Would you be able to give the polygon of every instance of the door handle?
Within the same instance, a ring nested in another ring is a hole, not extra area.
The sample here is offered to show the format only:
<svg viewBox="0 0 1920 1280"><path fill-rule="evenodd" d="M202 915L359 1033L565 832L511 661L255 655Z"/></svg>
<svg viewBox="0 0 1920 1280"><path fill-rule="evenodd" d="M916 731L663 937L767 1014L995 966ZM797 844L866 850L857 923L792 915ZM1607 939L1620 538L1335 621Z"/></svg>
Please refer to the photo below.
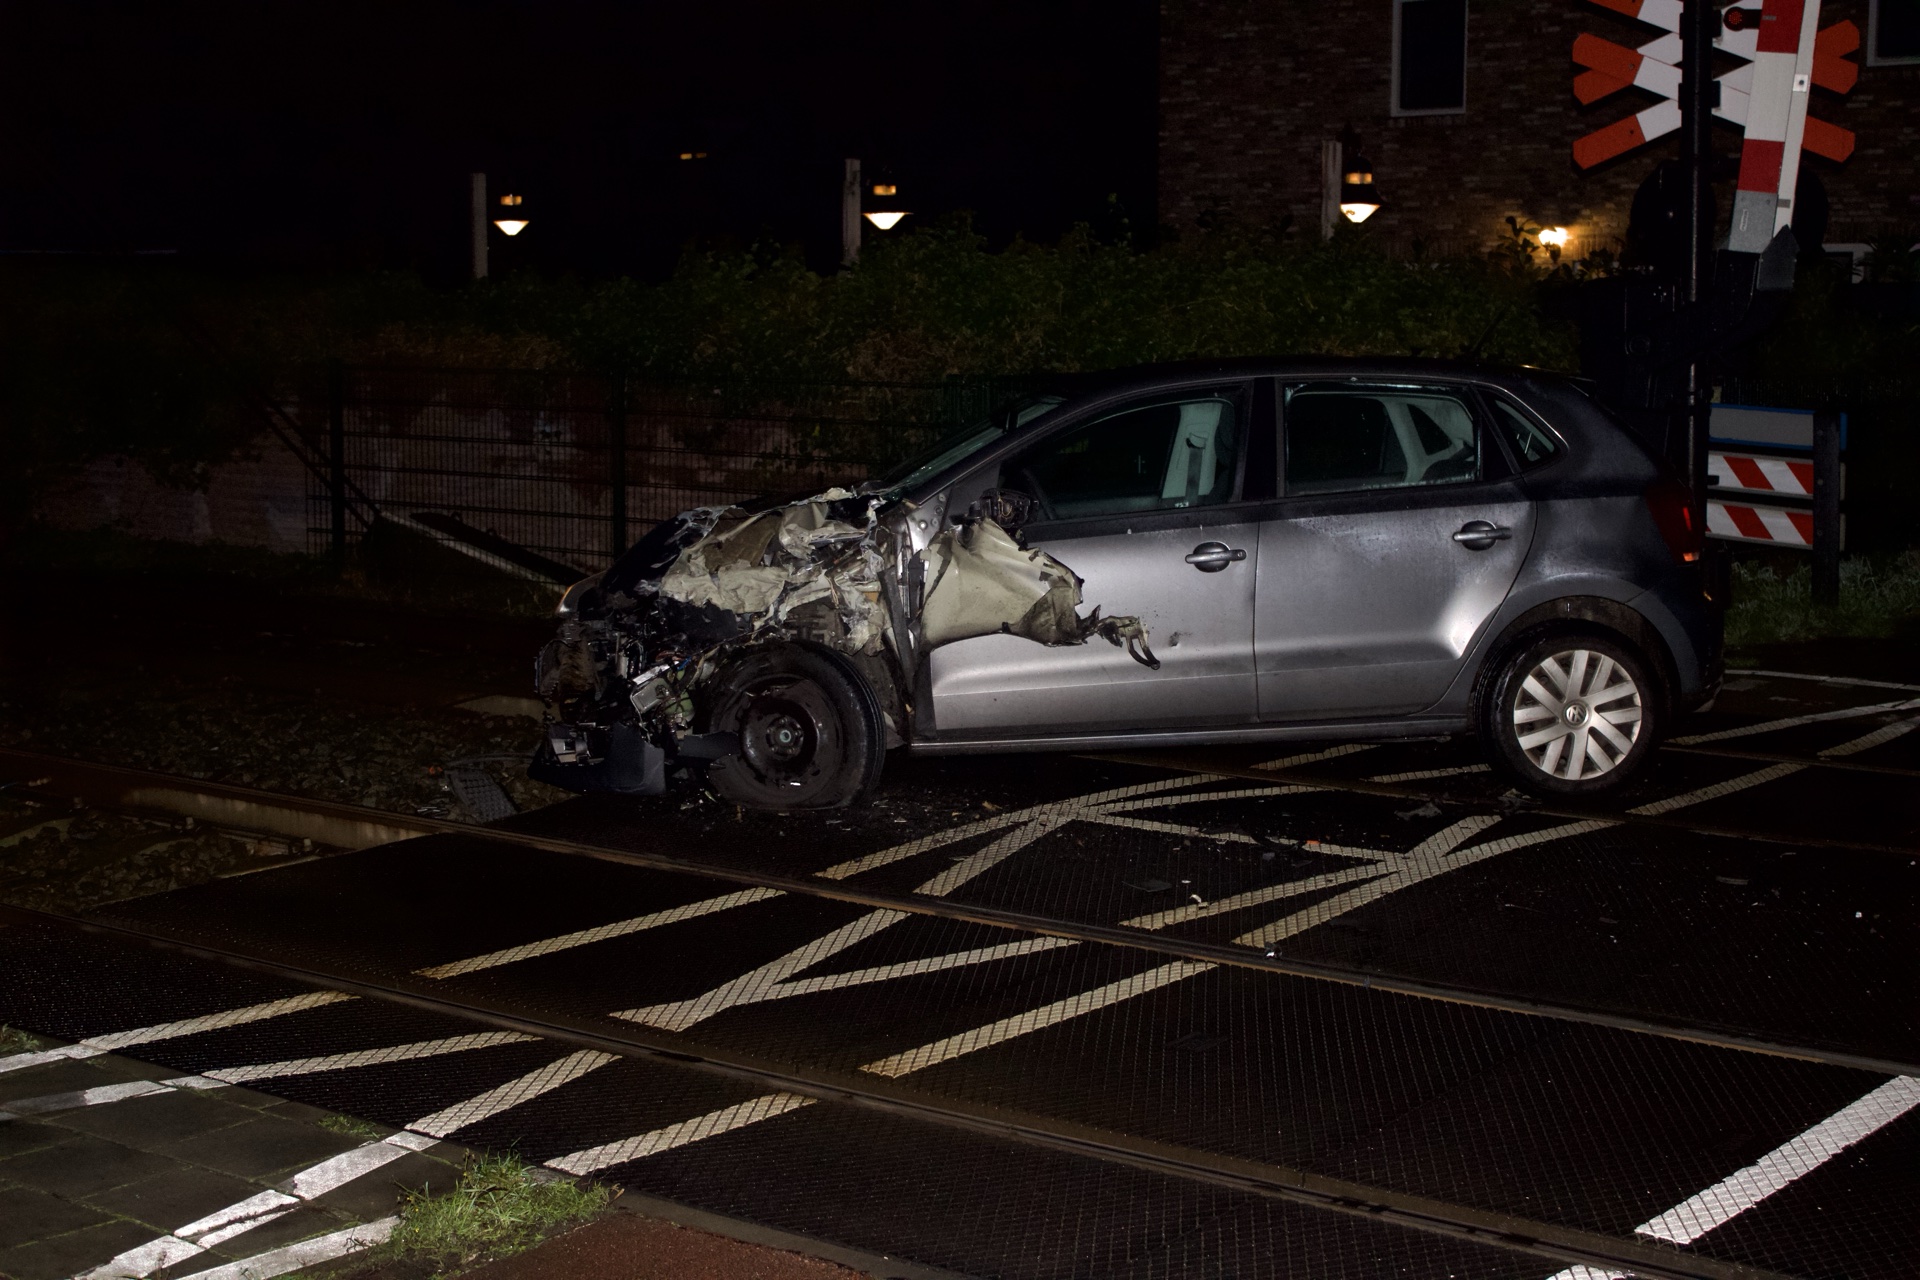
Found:
<svg viewBox="0 0 1920 1280"><path fill-rule="evenodd" d="M1451 535L1452 540L1472 550L1487 550L1497 541L1510 540L1513 532L1509 527L1497 526L1481 519L1468 522Z"/></svg>
<svg viewBox="0 0 1920 1280"><path fill-rule="evenodd" d="M1220 572L1232 563L1243 561L1248 557L1245 549L1231 548L1220 542L1205 542L1195 547L1193 551L1184 557L1185 562L1195 567L1202 572Z"/></svg>

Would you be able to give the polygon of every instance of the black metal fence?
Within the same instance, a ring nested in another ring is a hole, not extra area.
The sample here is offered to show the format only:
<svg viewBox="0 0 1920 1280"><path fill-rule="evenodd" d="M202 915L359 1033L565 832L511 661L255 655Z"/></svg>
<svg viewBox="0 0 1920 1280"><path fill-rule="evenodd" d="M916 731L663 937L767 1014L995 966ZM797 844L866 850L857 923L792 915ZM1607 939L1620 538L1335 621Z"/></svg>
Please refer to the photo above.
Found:
<svg viewBox="0 0 1920 1280"><path fill-rule="evenodd" d="M983 416L1003 389L987 379L951 380L942 384L651 384L610 376L518 370L334 368L314 370L280 410L308 464L309 547L313 552L344 551L359 541L377 517L452 520L586 573L603 566L650 525L691 507L723 504L766 493L808 492L858 479L915 453L955 425Z"/></svg>

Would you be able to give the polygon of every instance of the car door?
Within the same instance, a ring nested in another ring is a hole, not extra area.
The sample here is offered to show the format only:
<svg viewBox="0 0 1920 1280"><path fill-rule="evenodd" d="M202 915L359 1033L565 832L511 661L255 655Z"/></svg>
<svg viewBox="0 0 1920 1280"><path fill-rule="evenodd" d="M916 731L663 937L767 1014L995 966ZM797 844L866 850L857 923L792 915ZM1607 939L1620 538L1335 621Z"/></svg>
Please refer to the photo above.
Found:
<svg viewBox="0 0 1920 1280"><path fill-rule="evenodd" d="M1244 386L1144 397L1087 421L1069 422L1002 462L987 482L1034 497L1037 513L1022 530L1025 544L1051 553L1084 581L1082 614L1097 605L1103 616L1138 615L1161 667L1152 671L1099 638L1083 646L1048 647L1010 635L983 636L942 646L928 655L935 726L940 736L1063 733L1251 722L1255 717L1253 661L1253 589L1258 552L1257 527L1238 501L1249 402Z"/></svg>
<svg viewBox="0 0 1920 1280"><path fill-rule="evenodd" d="M1505 599L1531 544L1535 516L1470 389L1442 384L1302 382L1281 387L1282 497L1260 531L1255 632L1259 716L1265 721L1409 714L1434 704L1457 675L1478 632Z"/></svg>

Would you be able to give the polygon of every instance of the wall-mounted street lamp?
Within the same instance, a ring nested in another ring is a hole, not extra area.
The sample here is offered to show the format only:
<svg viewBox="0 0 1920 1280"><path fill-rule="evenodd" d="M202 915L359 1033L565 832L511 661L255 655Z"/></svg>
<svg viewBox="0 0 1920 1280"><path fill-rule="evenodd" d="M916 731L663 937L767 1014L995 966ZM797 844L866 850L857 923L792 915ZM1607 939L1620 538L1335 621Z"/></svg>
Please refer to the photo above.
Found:
<svg viewBox="0 0 1920 1280"><path fill-rule="evenodd" d="M902 208L897 185L890 180L876 181L869 186L863 180L861 159L846 158L842 191L842 220L843 266L851 266L857 263L861 247L863 218L882 231L889 231L912 212Z"/></svg>
<svg viewBox="0 0 1920 1280"><path fill-rule="evenodd" d="M518 215L524 202L522 196L513 194L499 196L498 204L509 211L506 216L496 217L492 224L509 237L516 236L529 225L528 220Z"/></svg>
<svg viewBox="0 0 1920 1280"><path fill-rule="evenodd" d="M1556 250L1563 250L1570 239L1570 233L1567 228L1559 226L1552 226L1541 229L1537 237L1538 241L1542 246Z"/></svg>
<svg viewBox="0 0 1920 1280"><path fill-rule="evenodd" d="M1342 130L1339 140L1324 141L1322 152L1322 187L1321 232L1323 239L1330 239L1341 220L1357 224L1363 222L1381 207L1371 162L1358 153L1358 141L1350 127Z"/></svg>
<svg viewBox="0 0 1920 1280"><path fill-rule="evenodd" d="M870 188L870 195L883 207L864 210L864 217L882 231L890 230L911 211L888 207L899 203L897 196L897 186L892 183L875 183Z"/></svg>
<svg viewBox="0 0 1920 1280"><path fill-rule="evenodd" d="M1366 158L1355 153L1344 161L1340 193L1339 212L1349 221L1356 224L1364 222L1382 206L1375 187L1373 166Z"/></svg>

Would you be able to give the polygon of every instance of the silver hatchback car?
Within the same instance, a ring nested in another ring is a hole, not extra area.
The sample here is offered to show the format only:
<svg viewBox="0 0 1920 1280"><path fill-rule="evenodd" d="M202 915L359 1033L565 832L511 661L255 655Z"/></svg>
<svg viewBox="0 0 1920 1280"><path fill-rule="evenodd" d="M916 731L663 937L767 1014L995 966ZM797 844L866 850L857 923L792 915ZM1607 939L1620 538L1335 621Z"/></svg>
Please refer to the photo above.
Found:
<svg viewBox="0 0 1920 1280"><path fill-rule="evenodd" d="M928 754L1479 735L1489 761L1530 792L1600 793L1634 776L1672 717L1713 697L1720 678L1721 607L1685 490L1572 380L1544 373L1411 360L1273 360L1156 367L1114 374L1018 402L885 477L797 502L694 511L656 529L611 569L568 590L536 677L551 714L535 775L577 790L661 791L674 771L700 772L721 796L758 807L831 807L871 792L889 748Z"/></svg>

